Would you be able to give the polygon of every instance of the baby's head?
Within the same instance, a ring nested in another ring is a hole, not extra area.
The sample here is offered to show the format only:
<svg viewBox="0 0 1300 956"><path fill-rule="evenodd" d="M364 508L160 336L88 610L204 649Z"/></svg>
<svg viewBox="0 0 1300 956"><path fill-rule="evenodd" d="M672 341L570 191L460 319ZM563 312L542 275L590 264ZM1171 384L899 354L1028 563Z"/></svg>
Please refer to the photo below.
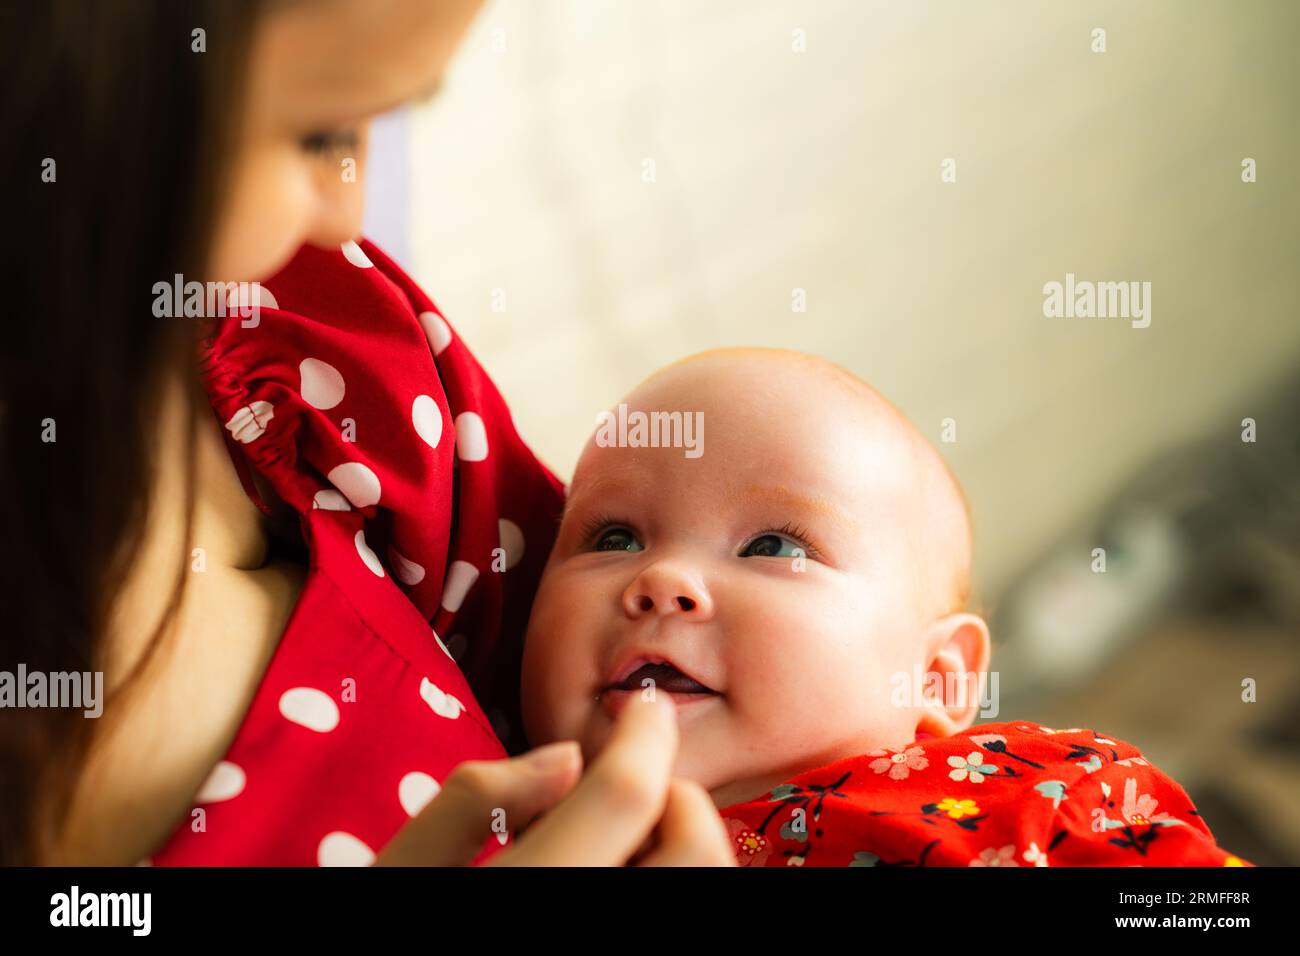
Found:
<svg viewBox="0 0 1300 956"><path fill-rule="evenodd" d="M908 743L921 731L944 737L967 728L975 716L978 700L897 699L900 673L980 673L987 668L990 640L983 620L967 612L972 535L963 493L932 446L889 402L848 372L819 358L781 350L732 349L694 355L657 372L624 399L633 426L638 412L679 412L704 424L702 448L610 446L608 428L588 441L571 482L566 510L533 607L524 654L522 697L526 730L532 745L575 738L589 761L607 743L618 708L650 681L677 704L681 746L674 772L709 789L719 807L756 797L785 778L839 758Z"/></svg>

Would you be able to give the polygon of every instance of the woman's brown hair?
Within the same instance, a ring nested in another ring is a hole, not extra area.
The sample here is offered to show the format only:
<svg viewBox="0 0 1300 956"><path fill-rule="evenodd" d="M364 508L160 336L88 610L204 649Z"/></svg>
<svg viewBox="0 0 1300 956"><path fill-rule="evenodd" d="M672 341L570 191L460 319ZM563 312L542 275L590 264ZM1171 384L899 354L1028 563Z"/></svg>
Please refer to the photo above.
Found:
<svg viewBox="0 0 1300 956"><path fill-rule="evenodd" d="M106 619L139 543L153 481L152 416L166 369L194 367L196 329L184 319L154 317L152 286L177 274L202 279L239 119L246 59L260 0L44 0L30 4L4 4L0 16L0 180L6 199L0 253L7 279L0 365L0 517L4 546L0 671L82 672L102 669ZM0 709L0 864L40 863L43 821L56 828L63 819L93 727L77 708ZM180 554L175 579L157 582L177 606L188 556Z"/></svg>

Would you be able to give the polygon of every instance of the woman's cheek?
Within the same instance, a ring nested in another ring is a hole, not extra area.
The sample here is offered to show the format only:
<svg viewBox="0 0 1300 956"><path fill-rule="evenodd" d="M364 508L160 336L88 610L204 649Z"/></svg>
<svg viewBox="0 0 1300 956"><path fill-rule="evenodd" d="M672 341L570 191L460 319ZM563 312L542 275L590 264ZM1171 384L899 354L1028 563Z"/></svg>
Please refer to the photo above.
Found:
<svg viewBox="0 0 1300 956"><path fill-rule="evenodd" d="M211 261L210 274L224 281L261 281L278 272L307 239L314 215L316 201L310 173L303 158L290 147L276 150L263 149L246 156L239 164L227 202L221 212Z"/></svg>
<svg viewBox="0 0 1300 956"><path fill-rule="evenodd" d="M322 248L334 247L351 240L355 240L361 232L364 218L366 157L368 149L370 121L358 126L356 147L345 153L316 157L311 168L311 179L315 205L315 212L306 241Z"/></svg>

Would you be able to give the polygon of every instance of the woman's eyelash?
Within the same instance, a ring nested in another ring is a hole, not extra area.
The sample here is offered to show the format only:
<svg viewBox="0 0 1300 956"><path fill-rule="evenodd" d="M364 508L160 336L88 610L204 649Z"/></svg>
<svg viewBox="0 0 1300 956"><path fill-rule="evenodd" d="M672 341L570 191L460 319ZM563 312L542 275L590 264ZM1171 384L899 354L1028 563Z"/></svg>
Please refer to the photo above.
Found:
<svg viewBox="0 0 1300 956"><path fill-rule="evenodd" d="M312 133L302 139L301 143L302 147L306 152L314 154L326 154L348 150L355 149L358 142L358 136L356 130L337 130Z"/></svg>

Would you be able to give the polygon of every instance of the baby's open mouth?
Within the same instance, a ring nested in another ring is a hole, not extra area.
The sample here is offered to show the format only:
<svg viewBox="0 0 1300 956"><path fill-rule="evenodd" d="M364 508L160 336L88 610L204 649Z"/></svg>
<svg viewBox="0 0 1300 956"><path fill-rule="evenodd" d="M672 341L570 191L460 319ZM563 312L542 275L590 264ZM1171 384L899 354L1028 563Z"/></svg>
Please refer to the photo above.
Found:
<svg viewBox="0 0 1300 956"><path fill-rule="evenodd" d="M717 692L683 673L669 662L644 663L620 682L609 685L605 690L642 690L646 685L675 694L716 694ZM653 681L652 685L643 684L648 680Z"/></svg>

